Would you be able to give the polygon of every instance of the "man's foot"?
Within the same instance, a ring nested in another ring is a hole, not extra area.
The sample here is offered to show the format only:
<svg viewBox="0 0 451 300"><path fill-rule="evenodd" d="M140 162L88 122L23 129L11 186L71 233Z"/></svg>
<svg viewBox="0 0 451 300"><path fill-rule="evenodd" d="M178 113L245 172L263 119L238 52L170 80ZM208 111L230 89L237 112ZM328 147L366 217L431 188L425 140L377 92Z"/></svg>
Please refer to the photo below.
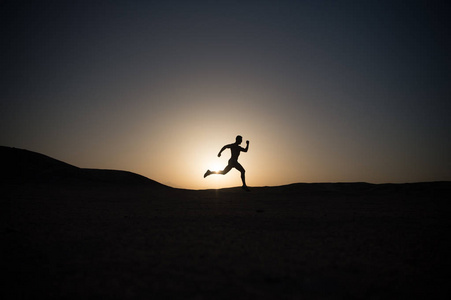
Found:
<svg viewBox="0 0 451 300"><path fill-rule="evenodd" d="M212 173L210 170L207 170L205 174L204 173L204 178L208 176Z"/></svg>
<svg viewBox="0 0 451 300"><path fill-rule="evenodd" d="M242 188L246 191L250 192L250 189L245 185L243 185Z"/></svg>

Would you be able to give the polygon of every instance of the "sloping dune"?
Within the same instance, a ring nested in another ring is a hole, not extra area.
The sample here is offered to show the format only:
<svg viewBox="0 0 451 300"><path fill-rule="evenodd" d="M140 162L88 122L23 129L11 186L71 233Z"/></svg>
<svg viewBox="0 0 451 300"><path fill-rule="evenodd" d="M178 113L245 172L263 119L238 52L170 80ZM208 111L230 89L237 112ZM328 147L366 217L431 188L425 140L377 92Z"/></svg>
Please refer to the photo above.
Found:
<svg viewBox="0 0 451 300"><path fill-rule="evenodd" d="M2 166L0 175L3 182L16 182L20 183L31 182L58 182L63 183L76 182L88 184L88 183L95 184L105 183L127 185L127 184L154 185L162 185L157 182L137 174L125 171L111 170L89 169L79 168L63 162L38 153L26 150L8 147L0 146L0 162Z"/></svg>
<svg viewBox="0 0 451 300"><path fill-rule="evenodd" d="M147 299L366 299L449 298L450 244L451 182L434 182L402 184L338 183L291 184L286 186L253 188L249 194L239 188L194 191L169 188L135 174L124 172L80 169L33 152L1 147L2 164L14 162L2 169L1 200L1 226L3 258L0 266L7 277L2 293L16 299L36 297L74 299L92 298Z"/></svg>

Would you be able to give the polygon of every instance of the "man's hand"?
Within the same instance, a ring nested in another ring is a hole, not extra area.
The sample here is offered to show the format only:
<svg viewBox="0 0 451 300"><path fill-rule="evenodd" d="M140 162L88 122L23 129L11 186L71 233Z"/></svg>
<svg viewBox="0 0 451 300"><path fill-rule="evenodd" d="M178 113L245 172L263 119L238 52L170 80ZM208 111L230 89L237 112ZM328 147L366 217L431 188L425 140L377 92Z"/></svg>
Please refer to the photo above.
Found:
<svg viewBox="0 0 451 300"><path fill-rule="evenodd" d="M218 153L218 157L221 157L221 153Z"/></svg>
<svg viewBox="0 0 451 300"><path fill-rule="evenodd" d="M249 140L248 141L247 139L246 144L249 145Z"/></svg>

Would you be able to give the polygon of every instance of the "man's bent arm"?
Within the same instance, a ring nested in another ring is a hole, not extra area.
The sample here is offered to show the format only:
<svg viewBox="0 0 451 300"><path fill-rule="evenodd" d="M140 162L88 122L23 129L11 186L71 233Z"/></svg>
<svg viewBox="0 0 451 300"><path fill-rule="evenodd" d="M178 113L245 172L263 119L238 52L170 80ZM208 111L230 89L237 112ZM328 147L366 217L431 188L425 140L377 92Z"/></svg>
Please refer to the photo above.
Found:
<svg viewBox="0 0 451 300"><path fill-rule="evenodd" d="M225 147L224 145L218 154L218 157L220 157L222 152L226 149L230 147L230 145L225 145Z"/></svg>
<svg viewBox="0 0 451 300"><path fill-rule="evenodd" d="M247 143L246 147L247 148L245 148L241 151L246 152L247 152L249 147L249 141L246 141L246 145Z"/></svg>

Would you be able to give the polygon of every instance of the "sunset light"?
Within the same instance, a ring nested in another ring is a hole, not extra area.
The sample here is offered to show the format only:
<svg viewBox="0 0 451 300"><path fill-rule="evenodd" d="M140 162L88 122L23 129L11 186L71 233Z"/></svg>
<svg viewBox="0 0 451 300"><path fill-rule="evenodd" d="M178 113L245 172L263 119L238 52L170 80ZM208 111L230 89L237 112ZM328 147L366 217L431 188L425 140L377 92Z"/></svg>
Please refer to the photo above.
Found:
<svg viewBox="0 0 451 300"><path fill-rule="evenodd" d="M135 1L101 5L51 3L34 3L35 9L12 9L8 15L11 42L6 44L2 58L5 77L0 115L0 144L37 151L81 167L129 170L173 187L202 189L240 185L240 177L234 168L227 176L203 179L203 174L207 168L219 170L226 166L230 153L218 159L217 154L223 145L233 142L238 133L251 142L249 152L239 156L250 186L281 185L295 182L364 181L377 183L451 180L449 73L444 62L447 51L440 48L443 28L431 12L412 4L408 15L394 3L365 2L353 7L339 2L324 6L313 1L265 2L257 6L249 4L233 5L206 3Z"/></svg>
<svg viewBox="0 0 451 300"><path fill-rule="evenodd" d="M87 0L8 0L0 2L0 71L0 200L4 294L16 299L248 299L450 299L449 268L449 229L451 186L451 1L439 0Z"/></svg>

